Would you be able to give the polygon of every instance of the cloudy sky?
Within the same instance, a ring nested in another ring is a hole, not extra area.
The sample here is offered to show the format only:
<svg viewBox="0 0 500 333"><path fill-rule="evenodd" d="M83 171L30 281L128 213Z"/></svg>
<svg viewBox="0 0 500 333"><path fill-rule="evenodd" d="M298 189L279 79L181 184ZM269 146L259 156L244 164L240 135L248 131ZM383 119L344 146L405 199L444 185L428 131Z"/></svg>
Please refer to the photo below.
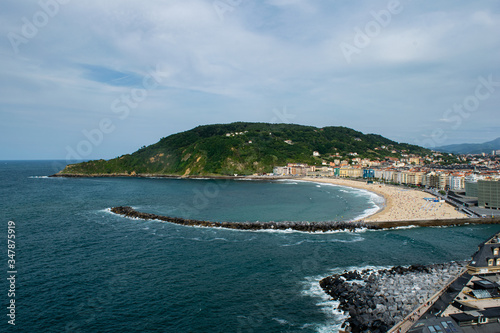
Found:
<svg viewBox="0 0 500 333"><path fill-rule="evenodd" d="M204 124L244 121L294 123L318 126L345 126L367 133L377 133L397 141L415 143L429 147L462 142L485 142L500 136L500 1L436 1L234 0L169 0L133 1L129 0L87 1L51 0L31 1L3 0L0 5L0 159L112 158L156 142L162 137Z"/></svg>

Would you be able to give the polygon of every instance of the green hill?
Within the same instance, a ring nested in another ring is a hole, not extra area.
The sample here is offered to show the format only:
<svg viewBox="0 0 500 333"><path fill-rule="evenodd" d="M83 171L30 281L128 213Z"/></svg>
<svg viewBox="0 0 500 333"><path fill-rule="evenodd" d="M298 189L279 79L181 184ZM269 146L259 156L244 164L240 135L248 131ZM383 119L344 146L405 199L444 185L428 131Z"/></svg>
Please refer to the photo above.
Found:
<svg viewBox="0 0 500 333"><path fill-rule="evenodd" d="M332 161L337 157L331 156L338 153L342 159L348 159L348 153L358 153L357 157L383 160L387 157L399 157L401 153L425 155L430 153L428 149L408 144L401 144L375 134L366 134L344 127L328 127L320 128L291 124L239 123L200 126L193 129L163 138L157 143L140 149L134 153L121 156L107 161L99 160L70 165L58 174L63 175L77 174L82 175L142 174L171 175L229 175L238 174L243 175L272 172L273 167L288 163L299 162L320 165L323 160ZM322 157L313 157L313 151L319 152Z"/></svg>

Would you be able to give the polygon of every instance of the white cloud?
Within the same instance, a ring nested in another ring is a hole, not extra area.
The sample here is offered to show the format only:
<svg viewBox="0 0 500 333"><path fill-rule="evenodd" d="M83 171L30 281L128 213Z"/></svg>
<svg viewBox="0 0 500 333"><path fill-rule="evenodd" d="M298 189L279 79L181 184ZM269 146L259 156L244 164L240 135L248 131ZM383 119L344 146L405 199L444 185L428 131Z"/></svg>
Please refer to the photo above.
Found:
<svg viewBox="0 0 500 333"><path fill-rule="evenodd" d="M160 137L207 122L227 122L241 120L271 121L272 109L286 107L298 111L295 121L319 126L343 125L409 141L432 132L434 124L420 121L427 118L437 119L456 101L460 102L474 88L478 76L492 74L500 81L499 62L500 41L496 37L500 20L493 4L486 1L441 3L418 6L410 2L402 2L404 9L363 48L347 63L339 47L342 42L353 43L356 26L362 29L373 17L371 12L387 9L387 1L349 3L325 1L283 0L233 3L233 9L221 20L211 1L198 0L170 1L109 1L71 2L59 8L59 12L28 41L19 45L19 53L14 53L7 36L9 32L21 33L24 17L31 19L40 9L37 1L21 1L7 0L0 15L0 34L6 37L0 43L0 113L10 120L0 125L2 140L17 141L20 134L9 128L23 127L27 119L36 119L40 125L52 124L51 144L60 140L62 147L68 133L79 133L106 116L112 116L110 105L114 99L130 91L131 87L117 85L119 77L142 78L159 64L168 68L169 74L131 117L137 126L127 121L117 124L120 128L108 141L136 147L144 133L158 133ZM495 108L500 98L500 90L481 106L476 115L488 119L491 126L499 126ZM37 148L26 147L27 151L43 151L47 141L40 139ZM471 133L483 134L480 123L471 123ZM90 75L86 67L103 69L102 75ZM112 145L108 143L105 154L116 155ZM30 122L32 136L37 136L36 122ZM461 139L459 134L447 133L450 140ZM106 81L105 70L123 75L110 76ZM136 136L121 134L132 127ZM0 157L9 156L9 151L0 149ZM409 127L403 125L408 120L417 125Z"/></svg>

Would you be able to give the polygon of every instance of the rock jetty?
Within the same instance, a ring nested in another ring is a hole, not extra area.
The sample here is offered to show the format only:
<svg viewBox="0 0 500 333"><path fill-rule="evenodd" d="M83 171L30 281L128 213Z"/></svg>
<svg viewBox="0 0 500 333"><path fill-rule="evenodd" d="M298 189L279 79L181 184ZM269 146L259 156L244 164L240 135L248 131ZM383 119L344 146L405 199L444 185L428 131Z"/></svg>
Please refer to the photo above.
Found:
<svg viewBox="0 0 500 333"><path fill-rule="evenodd" d="M353 231L361 229L380 229L379 227L361 222L295 222L291 221L275 222L220 222L186 219L175 217L164 216L148 213L139 212L128 206L112 207L110 212L132 218L136 218L148 220L158 220L188 226L196 226L233 229L246 230L287 230L289 229L306 232L324 232L336 230L342 230Z"/></svg>
<svg viewBox="0 0 500 333"><path fill-rule="evenodd" d="M465 268L466 262L428 265L414 265L407 267L396 266L390 269L353 271L347 271L327 277L320 281L320 287L335 300L340 302L338 308L350 316L344 324L348 323L353 333L361 332L384 333L429 299L433 295L441 289L452 279L456 277Z"/></svg>

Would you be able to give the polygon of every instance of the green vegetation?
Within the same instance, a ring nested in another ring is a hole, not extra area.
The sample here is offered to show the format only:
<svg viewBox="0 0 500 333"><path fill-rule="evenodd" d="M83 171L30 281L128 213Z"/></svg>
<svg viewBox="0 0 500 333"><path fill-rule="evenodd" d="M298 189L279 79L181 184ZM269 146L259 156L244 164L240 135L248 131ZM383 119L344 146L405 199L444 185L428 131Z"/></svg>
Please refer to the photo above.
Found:
<svg viewBox="0 0 500 333"><path fill-rule="evenodd" d="M451 154L443 154L439 159L439 164L443 166L451 165L456 164L460 164L461 162L461 161L458 157L458 156Z"/></svg>
<svg viewBox="0 0 500 333"><path fill-rule="evenodd" d="M322 161L347 160L357 157L383 160L388 157L399 157L403 154L427 155L431 152L424 148L407 144L400 144L378 135L362 133L345 127L329 127L321 128L290 124L244 123L236 123L199 126L191 130L163 138L157 143L140 149L134 153L121 156L108 161L102 160L91 161L68 166L60 173L65 174L147 174L170 175L223 175L265 173L272 172L273 167L290 163L307 163L311 165L321 165ZM320 157L313 157L313 151L320 152ZM350 153L357 153L357 156L349 156Z"/></svg>

